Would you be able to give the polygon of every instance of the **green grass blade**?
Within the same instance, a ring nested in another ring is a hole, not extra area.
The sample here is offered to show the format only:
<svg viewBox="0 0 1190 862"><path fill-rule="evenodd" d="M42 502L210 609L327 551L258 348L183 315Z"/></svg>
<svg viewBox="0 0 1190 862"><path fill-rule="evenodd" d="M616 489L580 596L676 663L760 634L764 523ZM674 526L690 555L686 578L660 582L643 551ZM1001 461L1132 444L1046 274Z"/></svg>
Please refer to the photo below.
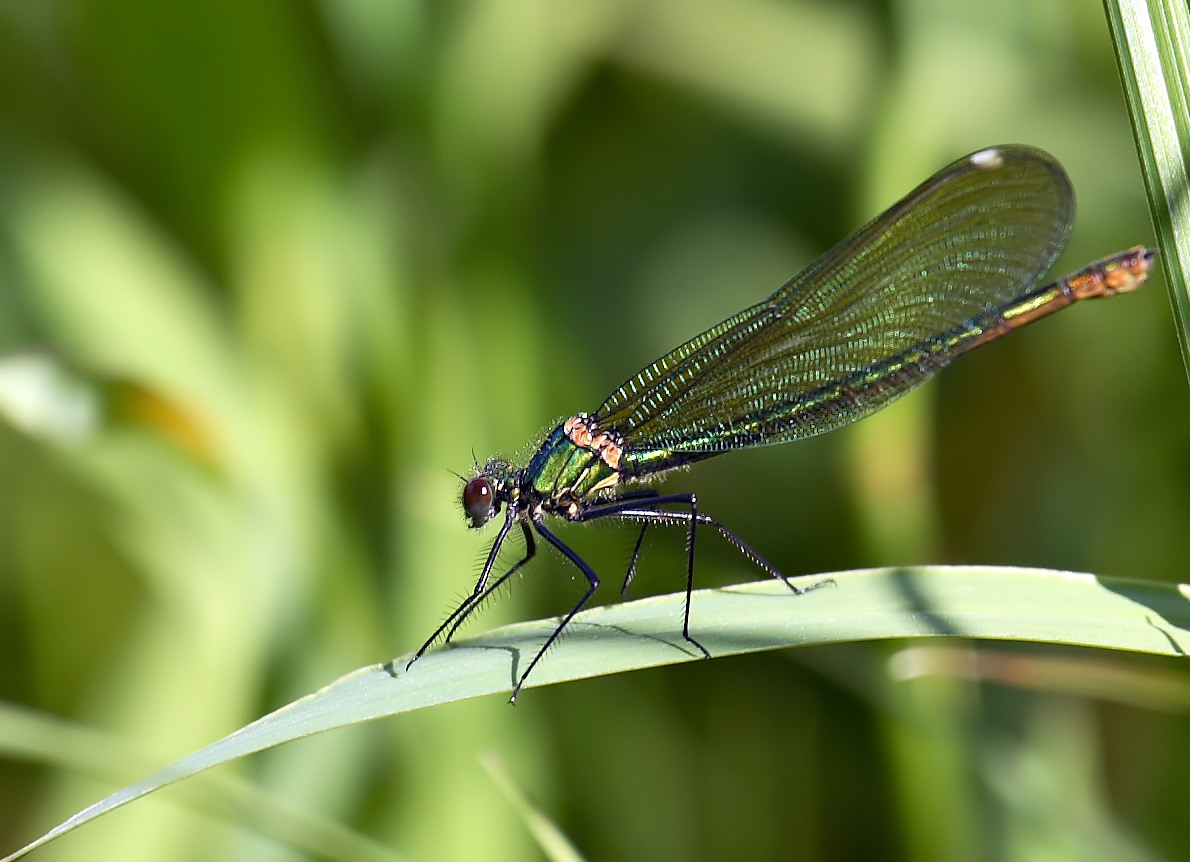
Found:
<svg viewBox="0 0 1190 862"><path fill-rule="evenodd" d="M1108 0L1105 4L1150 201L1184 362L1190 375L1190 207L1190 8L1181 0Z"/></svg>
<svg viewBox="0 0 1190 862"><path fill-rule="evenodd" d="M805 645L892 638L944 636L1046 642L1179 656L1190 646L1190 586L1107 578L1048 570L982 567L928 567L854 571L834 575L835 586L797 597L772 580L695 593L691 628L704 646L718 656ZM7 862L56 837L155 790L230 760L322 731L471 697L510 691L514 678L557 623L549 619L507 626L430 653L405 671L408 654L390 663L362 668L83 810L2 862ZM699 656L680 636L681 594L591 609L578 617L528 682L535 686L693 660Z"/></svg>
<svg viewBox="0 0 1190 862"><path fill-rule="evenodd" d="M549 862L584 862L583 857L556 824L551 820L531 801L526 793L516 782L502 756L496 751L488 751L481 756L481 764L501 793L510 803Z"/></svg>
<svg viewBox="0 0 1190 862"><path fill-rule="evenodd" d="M888 673L897 682L936 677L987 683L1076 698L1111 702L1153 711L1190 712L1190 676L1172 665L1138 667L1136 662L1114 657L1108 652L1086 652L1051 654L1031 654L1007 647L912 643L889 656Z"/></svg>

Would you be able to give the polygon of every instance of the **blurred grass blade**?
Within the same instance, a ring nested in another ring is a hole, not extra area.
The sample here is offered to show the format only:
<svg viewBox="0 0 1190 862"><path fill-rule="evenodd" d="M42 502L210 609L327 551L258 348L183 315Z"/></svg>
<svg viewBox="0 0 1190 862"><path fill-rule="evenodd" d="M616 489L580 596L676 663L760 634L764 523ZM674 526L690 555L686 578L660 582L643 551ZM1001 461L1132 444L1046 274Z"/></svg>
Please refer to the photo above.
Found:
<svg viewBox="0 0 1190 862"><path fill-rule="evenodd" d="M1190 376L1190 172L1190 7L1182 0L1106 0L1105 4L1150 201L1184 361Z"/></svg>
<svg viewBox="0 0 1190 862"><path fill-rule="evenodd" d="M553 862L583 862L583 857L566 836L530 799L511 774L503 757L496 751L488 751L481 756L481 764L503 795L513 806L547 859Z"/></svg>
<svg viewBox="0 0 1190 862"><path fill-rule="evenodd" d="M909 645L888 658L888 673L894 680L905 681L934 676L1007 686L1080 698L1093 698L1151 710L1190 712L1190 675L1167 665L1160 667L1141 667L1135 662L1106 658L1104 654L1024 654L1019 650L940 645Z"/></svg>
<svg viewBox="0 0 1190 862"><path fill-rule="evenodd" d="M404 856L355 830L307 808L293 804L236 776L207 774L178 788L180 795L169 794L168 799L187 809L246 829L258 836L269 836L280 845L322 858L358 860L362 862L399 862ZM0 755L15 760L52 766L59 770L113 782L130 781L159 766L162 760L148 755L141 746L111 734L80 725L40 711L0 702Z"/></svg>
<svg viewBox="0 0 1190 862"><path fill-rule="evenodd" d="M892 638L943 636L1048 642L1181 656L1190 648L1190 586L1107 578L1048 570L982 567L927 567L855 571L834 575L835 587L795 597L781 584L770 580L695 593L691 625L703 646L718 656L805 645ZM521 666L553 629L557 621L548 619L504 627L428 654L406 671L407 655L388 664L362 668L85 809L2 862L7 862L50 840L150 792L228 761L318 732L453 701L510 690ZM535 686L693 660L699 656L679 635L683 595L675 594L594 609L580 614L531 679Z"/></svg>

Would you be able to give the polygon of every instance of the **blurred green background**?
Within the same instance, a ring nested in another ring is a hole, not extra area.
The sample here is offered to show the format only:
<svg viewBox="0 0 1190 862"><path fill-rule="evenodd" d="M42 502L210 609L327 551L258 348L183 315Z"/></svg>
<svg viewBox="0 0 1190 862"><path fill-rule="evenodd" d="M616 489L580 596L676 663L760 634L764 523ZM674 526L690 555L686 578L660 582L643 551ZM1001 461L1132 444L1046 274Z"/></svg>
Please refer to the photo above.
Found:
<svg viewBox="0 0 1190 862"><path fill-rule="evenodd" d="M494 452L522 456L555 418L591 408L643 363L772 290L816 255L953 158L989 144L1020 141L1050 150L1071 172L1081 212L1061 270L1153 237L1102 10L1086 0L779 2L775 0L515 0L154 3L149 0L0 0L0 594L0 698L49 735L52 715L101 732L45 761L27 725L0 721L0 852L8 852L113 789L353 669L415 649L470 585L491 535L465 530L454 475ZM538 858L525 825L479 762L495 750L513 778L590 859L1064 860L1183 859L1190 840L1186 679L1171 662L1034 647L920 650L880 642L749 656L526 691L515 709L494 697L303 740L237 764L239 774L312 820L324 817L417 860ZM1187 390L1161 279L1137 295L1068 311L960 361L937 382L856 428L798 445L724 457L669 479L791 574L926 561L1034 565L1184 582L1190 508ZM37 860L315 859L245 814L208 817L168 790L48 846ZM581 593L571 570L545 553L479 626L559 613ZM615 583L636 538L631 529L595 526L562 532ZM682 537L658 533L646 547L636 593L680 590ZM760 577L709 537L699 544L703 585ZM1103 682L1120 663L1134 686ZM979 655L1018 669L984 673Z"/></svg>

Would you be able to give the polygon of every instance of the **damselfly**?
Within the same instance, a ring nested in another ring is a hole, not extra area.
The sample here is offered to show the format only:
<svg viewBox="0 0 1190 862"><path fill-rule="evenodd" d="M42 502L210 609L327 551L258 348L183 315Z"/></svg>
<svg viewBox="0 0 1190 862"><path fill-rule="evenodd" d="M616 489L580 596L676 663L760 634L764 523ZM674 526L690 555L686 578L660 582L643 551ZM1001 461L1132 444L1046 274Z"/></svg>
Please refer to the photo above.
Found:
<svg viewBox="0 0 1190 862"><path fill-rule="evenodd" d="M943 169L881 215L825 253L767 299L736 314L651 363L618 387L595 412L574 414L554 428L524 467L493 458L463 488L462 505L473 529L483 527L504 508L505 515L474 589L420 648L410 665L443 636L449 642L464 620L535 556L535 534L561 552L585 577L588 589L560 621L514 683L512 701L544 654L601 583L593 568L551 530L547 518L583 523L611 517L641 525L621 593L632 580L644 536L649 525L680 525L689 532L682 637L705 657L711 654L689 633L697 528L712 528L760 568L799 594L827 582L798 586L739 537L699 509L697 495L631 487L673 469L732 450L789 442L837 429L878 410L931 377L956 357L1081 299L1132 291L1145 280L1155 253L1140 246L1093 263L1077 273L1041 287L1034 287L1064 248L1074 217L1073 189L1063 168L1045 152L1021 146L1002 146L976 152ZM523 558L493 579L498 553L515 525L526 542Z"/></svg>

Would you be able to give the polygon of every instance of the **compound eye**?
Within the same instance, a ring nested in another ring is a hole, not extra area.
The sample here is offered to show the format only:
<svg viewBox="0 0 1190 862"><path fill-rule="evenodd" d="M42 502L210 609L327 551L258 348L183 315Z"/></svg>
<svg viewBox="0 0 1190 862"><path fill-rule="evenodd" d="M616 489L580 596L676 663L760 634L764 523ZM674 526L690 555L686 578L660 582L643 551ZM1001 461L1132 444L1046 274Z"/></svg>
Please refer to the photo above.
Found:
<svg viewBox="0 0 1190 862"><path fill-rule="evenodd" d="M463 507L467 516L472 520L472 527L481 527L494 515L494 497L491 485L486 479L479 477L469 481L464 488L462 499Z"/></svg>

